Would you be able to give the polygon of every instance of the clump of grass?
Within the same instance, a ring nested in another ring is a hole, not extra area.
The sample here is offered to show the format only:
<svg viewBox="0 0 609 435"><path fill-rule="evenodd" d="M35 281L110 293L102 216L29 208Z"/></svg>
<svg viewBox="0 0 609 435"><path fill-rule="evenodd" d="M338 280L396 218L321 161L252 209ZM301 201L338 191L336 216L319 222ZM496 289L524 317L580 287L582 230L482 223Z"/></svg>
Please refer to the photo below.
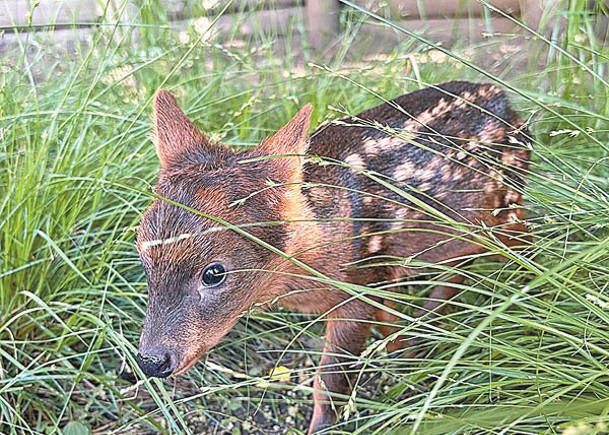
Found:
<svg viewBox="0 0 609 435"><path fill-rule="evenodd" d="M103 27L80 53L54 60L29 43L20 48L22 55L1 58L4 75L0 87L0 247L0 425L11 433L55 432L76 420L97 431L249 432L307 427L311 402L308 383L318 359L323 323L314 318L283 312L249 314L208 358L176 383L155 381L131 386L117 375L131 365L146 306L145 282L132 242L139 215L148 203L157 165L149 134L150 97L160 85L172 89L195 122L214 137L240 147L251 146L284 124L307 100L315 103L315 122L338 116L338 108L352 114L375 104L424 85L452 79L493 80L511 90L512 99L535 132L534 155L525 196L535 243L529 256L514 253L506 264L481 259L465 270L469 278L449 313L441 318L441 328L405 320L403 334L423 337L419 358L385 354L377 336L362 359L362 372L349 407L349 419L338 423L337 430L360 433L413 430L420 433L559 432L571 427L598 434L606 425L609 259L607 133L607 49L597 40L584 1L574 1L554 21L553 40L525 32L544 55L545 66L503 73L483 66L471 48L443 50L407 35L391 56L367 61L346 60L358 36L357 21L375 19L360 9L344 11L354 25L342 49L325 62L288 55L279 61L265 51L278 35L258 35L242 47L229 41L211 41L191 27L187 39L157 23L168 17L157 8L143 7L138 15L140 38L132 37L128 28ZM432 272L407 283L409 291L394 297L408 305L424 299L442 277ZM268 373L279 364L293 370L289 381L269 378ZM515 42L507 34L477 48ZM499 59L499 68L510 61Z"/></svg>

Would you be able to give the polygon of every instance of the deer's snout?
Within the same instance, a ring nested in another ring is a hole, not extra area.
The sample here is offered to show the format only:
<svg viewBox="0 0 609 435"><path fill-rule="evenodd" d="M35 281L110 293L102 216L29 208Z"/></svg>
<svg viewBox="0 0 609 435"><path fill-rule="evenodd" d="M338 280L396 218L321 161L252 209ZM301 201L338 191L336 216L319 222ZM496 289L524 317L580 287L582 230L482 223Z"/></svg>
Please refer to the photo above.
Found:
<svg viewBox="0 0 609 435"><path fill-rule="evenodd" d="M162 346L160 346L142 353L138 353L136 360L139 366L146 376L151 377L165 378L171 375L175 370L177 366L177 358L175 354L168 349Z"/></svg>

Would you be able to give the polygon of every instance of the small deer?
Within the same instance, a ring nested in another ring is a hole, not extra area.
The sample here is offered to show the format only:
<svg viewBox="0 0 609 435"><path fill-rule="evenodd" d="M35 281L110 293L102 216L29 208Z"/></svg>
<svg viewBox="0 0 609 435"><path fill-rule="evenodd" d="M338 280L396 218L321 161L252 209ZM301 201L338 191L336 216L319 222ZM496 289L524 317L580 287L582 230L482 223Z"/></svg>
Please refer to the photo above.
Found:
<svg viewBox="0 0 609 435"><path fill-rule="evenodd" d="M154 202L143 214L137 237L137 248L147 276L149 299L137 360L145 376L163 377L184 373L227 334L242 314L255 306L270 308L273 304L326 318L325 346L314 382L314 412L308 433L316 433L334 424L338 411L354 380L353 364L364 348L373 322L387 339L389 352L411 345L395 323L399 319L391 301L352 292L334 283L351 283L365 289L418 273L407 261L387 261L396 258L409 258L453 268L499 244L512 248L526 246L530 239L522 205L522 192L530 154L530 138L522 120L510 108L504 92L493 85L451 81L407 94L351 117L322 125L309 137L312 105L305 105L286 125L254 148L239 152L207 138L187 117L169 92L159 89L154 99L155 146L161 164ZM434 315L454 296L465 277L457 272L434 290L419 315Z"/></svg>

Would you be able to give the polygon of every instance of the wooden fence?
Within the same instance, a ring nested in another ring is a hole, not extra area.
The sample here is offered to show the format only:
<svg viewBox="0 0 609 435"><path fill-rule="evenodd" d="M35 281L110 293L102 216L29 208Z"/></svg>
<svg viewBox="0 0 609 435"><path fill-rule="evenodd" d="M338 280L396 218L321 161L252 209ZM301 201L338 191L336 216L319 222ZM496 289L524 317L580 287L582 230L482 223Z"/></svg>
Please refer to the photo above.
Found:
<svg viewBox="0 0 609 435"><path fill-rule="evenodd" d="M537 26L543 10L559 0L492 0L493 5L502 12L494 12L476 0L353 0L354 4L374 12L411 31L418 32L437 42L449 42L456 39L472 41L482 38L484 34L496 32L507 33L520 30L511 18L522 19L533 27ZM3 39L17 37L24 32L47 31L52 23L54 41L58 44L85 39L95 26L116 22L135 23L141 22L142 17L138 0L130 0L124 4L119 0L1 0L0 5L0 28L4 29ZM235 0L217 22L215 28L217 34L245 37L267 31L277 35L284 35L296 20L304 19L305 30L312 46L321 48L342 31L340 18L349 8L338 0ZM218 0L167 0L160 3L164 9L155 13L166 18L176 28L183 28L187 21L204 16L213 17L227 4ZM361 29L387 43L404 37L393 30L369 18Z"/></svg>

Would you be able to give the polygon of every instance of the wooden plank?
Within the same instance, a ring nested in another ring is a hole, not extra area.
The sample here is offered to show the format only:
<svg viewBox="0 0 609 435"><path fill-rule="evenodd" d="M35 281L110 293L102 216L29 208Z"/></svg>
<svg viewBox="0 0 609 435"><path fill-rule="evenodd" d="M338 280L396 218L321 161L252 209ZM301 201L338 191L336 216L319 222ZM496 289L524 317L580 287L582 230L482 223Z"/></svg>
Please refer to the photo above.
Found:
<svg viewBox="0 0 609 435"><path fill-rule="evenodd" d="M105 2L99 2L95 0L40 0L39 5L33 9L34 0L0 0L0 26L8 27L13 25L24 26L31 24L35 26L49 24L68 25L74 23L86 24L98 22L101 18ZM168 0L164 4L167 17L171 20L189 19L193 16L204 14L210 16L214 16L221 12L223 4L219 1L213 0L205 0L201 2L195 2L191 0ZM242 0L233 2L226 13L244 13L256 11L277 9L281 10L304 5L304 0ZM108 18L117 9L110 3ZM131 12L129 17L133 18L133 4L129 4ZM31 23L27 21L31 16Z"/></svg>
<svg viewBox="0 0 609 435"><path fill-rule="evenodd" d="M337 36L339 32L340 4L337 0L307 0L305 7L305 21L309 43L315 48L320 49L327 45L331 40Z"/></svg>
<svg viewBox="0 0 609 435"><path fill-rule="evenodd" d="M517 32L519 28L510 20L506 18L494 18L490 19L491 29L487 29L487 20L480 18L465 18L461 19L450 19L407 20L396 22L398 26L416 33L436 43L449 43L458 40L469 42L481 41L489 31L500 33L506 33ZM375 42L371 44L375 46L378 52L388 51L396 43L409 38L409 36L386 26L371 23L364 24L360 30L363 40L370 38Z"/></svg>
<svg viewBox="0 0 609 435"><path fill-rule="evenodd" d="M38 7L32 7L35 1L23 0L2 0L0 3L0 26L8 27L13 25L24 26L30 24L35 25L54 24L89 23L98 22L101 16L101 12L96 1L88 0L40 0Z"/></svg>
<svg viewBox="0 0 609 435"><path fill-rule="evenodd" d="M523 20L528 26L537 31L546 37L551 38L556 26L561 29L565 28L567 19L569 19L559 12L565 3L561 0L521 0L521 7Z"/></svg>
<svg viewBox="0 0 609 435"><path fill-rule="evenodd" d="M167 0L164 4L166 8L168 18L172 20L183 20L201 15L212 16L218 15L225 8L225 2L218 0L204 0L200 1L186 0ZM275 10L304 6L304 0L241 0L232 2L224 14L244 13L267 10Z"/></svg>
<svg viewBox="0 0 609 435"><path fill-rule="evenodd" d="M293 7L284 9L272 10L235 14L225 14L218 19L209 35L214 35L221 38L234 34L243 37L248 37L263 34L286 35L294 22L302 21L304 13L304 7ZM212 18L202 17L189 20L185 20L173 21L170 25L172 29L177 31L184 30L190 25L194 25L198 32L202 32L208 26L213 22Z"/></svg>
<svg viewBox="0 0 609 435"><path fill-rule="evenodd" d="M288 35L291 31L298 35L298 29L293 24L298 21L302 22L304 15L304 7L295 7L274 11L265 11L226 15L218 19L214 32L220 40L235 36L247 39L263 34L272 34L282 41L282 37ZM22 43L36 41L36 46L44 46L56 53L78 53L89 46L93 34L96 30L90 27L81 27L79 28L57 28L53 30L43 30L32 33L24 29L20 31L5 31L0 37L0 53L7 53L12 51L20 52ZM173 21L170 25L175 32L184 30L198 20L201 20L197 26L200 30L205 28L205 21L210 24L213 19L204 17L198 19L177 21ZM294 48L302 52L300 44L300 37L290 38ZM288 50L278 41L278 47L274 45L270 50ZM28 50L28 54L36 51Z"/></svg>
<svg viewBox="0 0 609 435"><path fill-rule="evenodd" d="M483 4L475 0L354 0L355 3L377 13L385 18L406 20L408 19L417 20L421 20L433 18L444 18L449 17L453 18L480 17L484 15L485 8ZM501 10L511 15L520 15L520 0L493 0L492 4Z"/></svg>
<svg viewBox="0 0 609 435"><path fill-rule="evenodd" d="M66 54L81 53L90 46L94 30L88 27L82 27L80 28L73 28L57 29L50 31L29 32L25 31L17 32L6 31L0 39L0 53L7 53L11 51L20 52L23 44L29 44L30 46L26 54L31 55L36 52L36 46L42 46L51 52ZM33 72L44 77L44 71L38 71L35 67Z"/></svg>

